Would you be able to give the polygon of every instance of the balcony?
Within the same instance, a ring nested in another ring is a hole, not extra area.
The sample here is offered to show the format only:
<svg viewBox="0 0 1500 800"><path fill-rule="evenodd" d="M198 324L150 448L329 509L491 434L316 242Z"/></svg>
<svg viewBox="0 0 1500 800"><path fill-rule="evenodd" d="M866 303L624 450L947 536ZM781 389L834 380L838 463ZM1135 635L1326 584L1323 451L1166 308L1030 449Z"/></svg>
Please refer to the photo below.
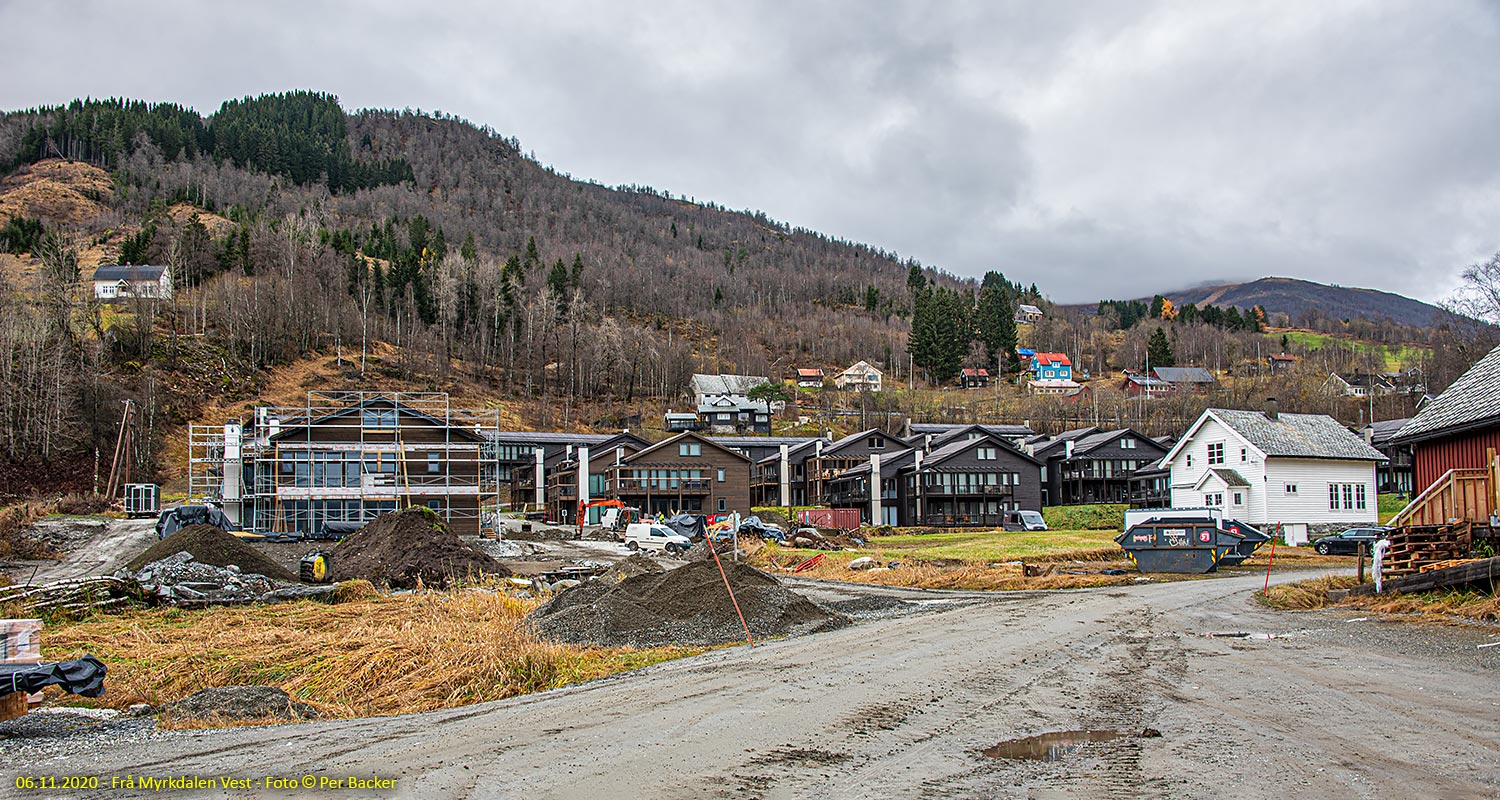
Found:
<svg viewBox="0 0 1500 800"><path fill-rule="evenodd" d="M923 488L925 496L950 497L1008 497L1014 494L1013 487L1006 485L985 485L951 486L929 485Z"/></svg>
<svg viewBox="0 0 1500 800"><path fill-rule="evenodd" d="M621 478L613 481L613 490L620 493L683 494L707 494L711 492L712 482L706 479L645 479Z"/></svg>

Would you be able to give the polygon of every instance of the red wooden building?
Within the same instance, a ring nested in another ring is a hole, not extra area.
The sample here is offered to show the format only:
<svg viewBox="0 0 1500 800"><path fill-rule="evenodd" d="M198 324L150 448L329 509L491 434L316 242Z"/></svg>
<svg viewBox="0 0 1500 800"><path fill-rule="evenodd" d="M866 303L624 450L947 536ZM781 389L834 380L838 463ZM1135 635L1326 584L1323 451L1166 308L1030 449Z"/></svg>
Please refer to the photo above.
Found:
<svg viewBox="0 0 1500 800"><path fill-rule="evenodd" d="M1500 463L1496 460L1500 451L1500 346L1479 361L1407 423L1392 440L1395 444L1410 444L1414 449L1414 490L1419 493L1409 510L1416 514L1424 504L1435 506L1424 517L1442 518L1456 516L1477 521L1485 519L1500 505Z"/></svg>

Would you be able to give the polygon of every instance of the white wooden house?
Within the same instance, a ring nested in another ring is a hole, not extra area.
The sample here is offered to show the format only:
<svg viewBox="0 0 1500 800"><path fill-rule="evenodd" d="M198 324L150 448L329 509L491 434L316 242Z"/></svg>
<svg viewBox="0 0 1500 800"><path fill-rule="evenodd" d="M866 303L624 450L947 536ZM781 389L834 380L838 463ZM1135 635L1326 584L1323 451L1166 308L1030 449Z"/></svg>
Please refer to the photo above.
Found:
<svg viewBox="0 0 1500 800"><path fill-rule="evenodd" d="M835 386L840 389L847 389L876 392L881 391L883 372L862 359L839 374L834 379Z"/></svg>
<svg viewBox="0 0 1500 800"><path fill-rule="evenodd" d="M1378 522L1375 467L1385 456L1327 415L1279 414L1272 400L1264 412L1207 408L1162 461L1170 468L1172 506L1221 508L1225 514L1274 535L1279 524L1287 543L1304 544L1310 536Z"/></svg>
<svg viewBox="0 0 1500 800"><path fill-rule="evenodd" d="M108 302L138 297L170 299L173 293L171 268L167 266L135 266L105 265L97 268L92 279L95 298Z"/></svg>

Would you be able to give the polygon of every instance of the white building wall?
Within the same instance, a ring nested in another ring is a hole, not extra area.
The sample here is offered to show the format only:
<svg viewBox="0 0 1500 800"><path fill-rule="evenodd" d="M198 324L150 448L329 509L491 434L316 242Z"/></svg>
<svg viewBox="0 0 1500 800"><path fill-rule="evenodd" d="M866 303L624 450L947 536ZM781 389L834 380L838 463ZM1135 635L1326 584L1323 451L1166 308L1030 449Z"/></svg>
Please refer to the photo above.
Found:
<svg viewBox="0 0 1500 800"><path fill-rule="evenodd" d="M1267 484L1268 507L1265 522L1293 522L1303 524L1345 524L1349 525L1374 524L1378 521L1374 462L1319 459L1274 458L1270 462ZM1329 484L1362 483L1365 487L1366 508L1347 510L1329 508ZM1287 484L1297 485L1297 494L1286 493Z"/></svg>

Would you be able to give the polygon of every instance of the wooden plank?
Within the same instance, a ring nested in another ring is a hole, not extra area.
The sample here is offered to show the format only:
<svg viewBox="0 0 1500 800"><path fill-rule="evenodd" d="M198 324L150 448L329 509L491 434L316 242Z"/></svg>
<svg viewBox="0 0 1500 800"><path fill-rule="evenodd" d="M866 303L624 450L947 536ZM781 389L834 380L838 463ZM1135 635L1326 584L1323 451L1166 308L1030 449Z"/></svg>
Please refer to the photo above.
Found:
<svg viewBox="0 0 1500 800"><path fill-rule="evenodd" d="M1495 581L1500 578L1500 556L1468 562L1457 566L1409 575L1390 578L1383 581L1383 594L1396 594L1428 590L1483 581ZM1363 584L1349 589L1349 595L1374 595L1374 584Z"/></svg>

